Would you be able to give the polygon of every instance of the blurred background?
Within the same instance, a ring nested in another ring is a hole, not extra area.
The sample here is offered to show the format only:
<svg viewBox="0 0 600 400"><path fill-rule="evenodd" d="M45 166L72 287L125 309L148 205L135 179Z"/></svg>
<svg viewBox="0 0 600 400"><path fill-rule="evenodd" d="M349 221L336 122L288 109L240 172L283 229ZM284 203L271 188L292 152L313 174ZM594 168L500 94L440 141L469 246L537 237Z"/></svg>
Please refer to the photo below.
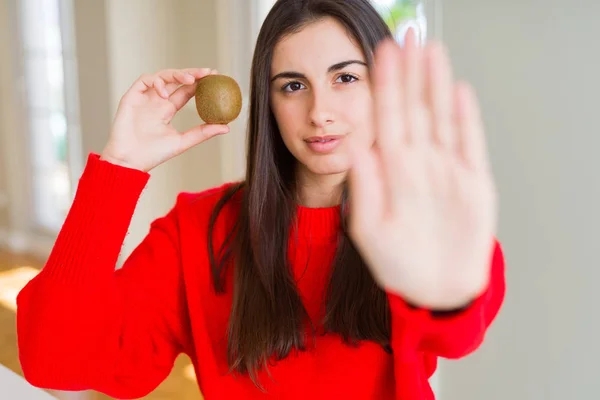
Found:
<svg viewBox="0 0 600 400"><path fill-rule="evenodd" d="M579 0L469 1L465 0L397 1L373 1L401 43L408 26L414 26L422 39L437 37L448 45L457 76L472 83L480 96L486 124L489 149L500 196L500 237L507 260L508 291L505 304L479 352L459 361L443 361L433 381L440 400L521 399L550 400L599 398L600 386L598 370L600 326L598 313L600 272L599 249L600 204L598 94L600 89L599 2ZM212 67L237 79L243 90L245 108L228 135L216 138L155 169L136 211L121 255L124 260L147 232L151 221L170 209L178 192L202 190L244 176L245 120L250 64L254 42L261 23L274 0L4 0L0 2L0 364L17 375L21 373L17 354L15 326L15 296L43 265L69 207L88 154L102 152L120 96L140 74L165 68ZM168 379L147 399L201 399L189 360L182 356ZM199 122L193 101L177 116L176 125L184 130ZM97 393L52 393L60 399L106 399ZM0 399L21 399L4 393L0 384Z"/></svg>

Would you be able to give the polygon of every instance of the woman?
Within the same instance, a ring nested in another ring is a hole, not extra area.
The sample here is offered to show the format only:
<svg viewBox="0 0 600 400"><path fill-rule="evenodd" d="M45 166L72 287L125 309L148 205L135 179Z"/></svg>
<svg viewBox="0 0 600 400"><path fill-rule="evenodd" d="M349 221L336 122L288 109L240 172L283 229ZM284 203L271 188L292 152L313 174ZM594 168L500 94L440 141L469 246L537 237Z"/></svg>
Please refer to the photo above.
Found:
<svg viewBox="0 0 600 400"><path fill-rule="evenodd" d="M153 167L216 135L227 133L228 127L204 125L179 134L169 122L193 95L195 81L212 72L207 69L171 70L140 77L122 98L107 146L101 155L90 155L71 209L46 266L21 292L18 299L19 350L25 377L36 386L67 390L94 389L118 398L137 398L153 390L169 373L178 354L187 353L194 364L201 391L207 399L260 398L433 399L428 379L435 370L437 357L459 358L477 349L504 299L503 256L494 235L497 214L494 187L486 157L483 132L475 98L468 86L453 81L447 56L439 43L418 49L412 32L404 49L396 47L386 26L367 0L279 0L267 17L259 35L252 70L247 176L243 183L226 185L197 194L181 193L172 211L152 224L150 233L116 273L115 265L132 213Z"/></svg>

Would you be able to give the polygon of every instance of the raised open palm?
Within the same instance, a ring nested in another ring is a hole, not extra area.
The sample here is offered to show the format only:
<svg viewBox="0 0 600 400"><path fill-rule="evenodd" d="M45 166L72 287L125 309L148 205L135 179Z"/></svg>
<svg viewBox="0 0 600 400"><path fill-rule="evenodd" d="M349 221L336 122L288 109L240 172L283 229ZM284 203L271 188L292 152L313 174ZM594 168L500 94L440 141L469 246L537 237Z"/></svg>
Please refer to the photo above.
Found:
<svg viewBox="0 0 600 400"><path fill-rule="evenodd" d="M414 32L409 32L405 47L401 49L392 41L385 42L377 49L373 74L373 93L375 101L376 145L370 149L355 142L351 143L353 164L350 175L350 234L379 284L387 290L400 295L412 304L435 309L451 309L463 306L483 291L488 282L497 221L497 196L487 157L483 126L475 95L467 84L454 82L448 57L443 47L437 43L428 44L424 49L416 46Z"/></svg>

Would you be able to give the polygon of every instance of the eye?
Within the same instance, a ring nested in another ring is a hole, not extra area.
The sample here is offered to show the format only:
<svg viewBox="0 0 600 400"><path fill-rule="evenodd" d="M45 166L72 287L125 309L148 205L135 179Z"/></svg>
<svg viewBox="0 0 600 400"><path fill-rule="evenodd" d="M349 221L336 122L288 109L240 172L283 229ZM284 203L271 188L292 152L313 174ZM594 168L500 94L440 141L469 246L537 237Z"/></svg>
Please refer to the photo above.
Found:
<svg viewBox="0 0 600 400"><path fill-rule="evenodd" d="M299 82L290 82L283 86L281 90L285 92L294 92L303 89L304 85Z"/></svg>
<svg viewBox="0 0 600 400"><path fill-rule="evenodd" d="M349 74L341 74L336 81L337 82L342 81L339 83L351 83L359 79L353 75Z"/></svg>

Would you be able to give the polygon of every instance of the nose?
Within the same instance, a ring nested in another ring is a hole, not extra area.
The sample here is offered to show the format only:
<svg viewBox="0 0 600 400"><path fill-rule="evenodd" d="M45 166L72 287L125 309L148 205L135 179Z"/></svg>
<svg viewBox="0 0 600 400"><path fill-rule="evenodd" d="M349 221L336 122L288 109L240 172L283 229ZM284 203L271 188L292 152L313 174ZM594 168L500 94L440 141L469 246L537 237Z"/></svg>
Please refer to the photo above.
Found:
<svg viewBox="0 0 600 400"><path fill-rule="evenodd" d="M310 107L309 117L311 125L318 128L322 128L333 123L334 119L333 105L329 98L326 90L313 90L312 95L312 103Z"/></svg>

